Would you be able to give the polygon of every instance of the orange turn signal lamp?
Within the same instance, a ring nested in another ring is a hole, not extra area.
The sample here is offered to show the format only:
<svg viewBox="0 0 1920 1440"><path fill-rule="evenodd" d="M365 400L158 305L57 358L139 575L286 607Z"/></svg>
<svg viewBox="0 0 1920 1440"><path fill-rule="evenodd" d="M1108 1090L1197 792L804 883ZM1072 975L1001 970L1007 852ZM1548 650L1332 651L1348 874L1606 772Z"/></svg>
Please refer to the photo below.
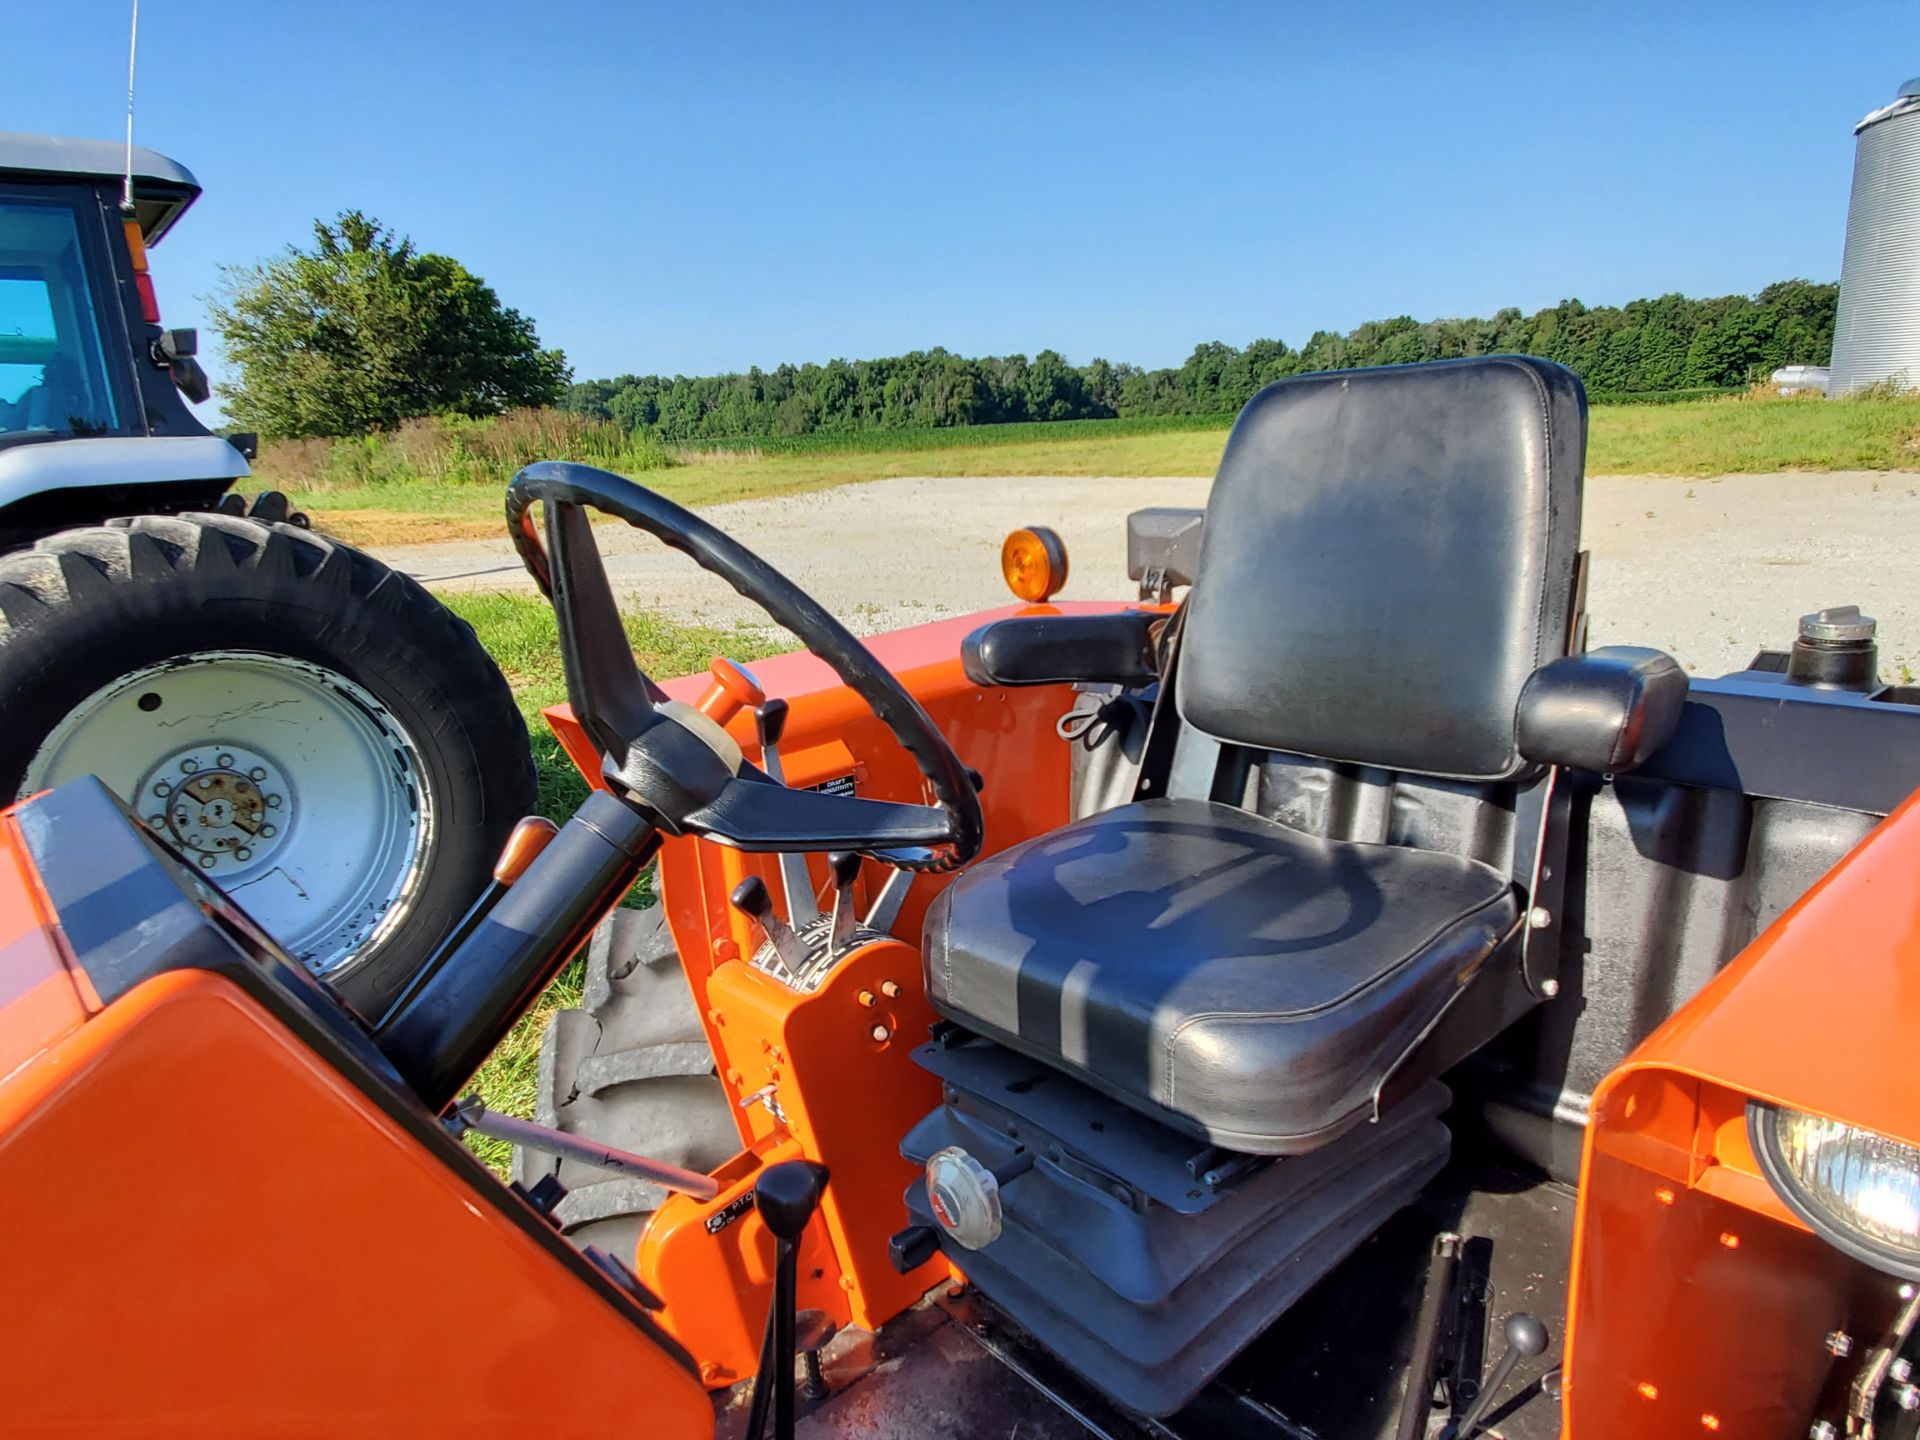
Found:
<svg viewBox="0 0 1920 1440"><path fill-rule="evenodd" d="M510 886L515 883L558 832L558 827L552 820L539 816L528 816L519 821L511 832L492 870L493 881L500 886Z"/></svg>
<svg viewBox="0 0 1920 1440"><path fill-rule="evenodd" d="M1069 568L1067 551L1060 537L1050 527L1030 526L1010 532L1003 544L1001 559L1003 575L1010 590L1019 599L1033 603L1043 602L1058 593L1067 583Z"/></svg>
<svg viewBox="0 0 1920 1440"><path fill-rule="evenodd" d="M123 223L130 256L134 283L140 299L143 317L150 324L158 324L160 320L157 298L149 271L146 247L139 222L129 217Z"/></svg>

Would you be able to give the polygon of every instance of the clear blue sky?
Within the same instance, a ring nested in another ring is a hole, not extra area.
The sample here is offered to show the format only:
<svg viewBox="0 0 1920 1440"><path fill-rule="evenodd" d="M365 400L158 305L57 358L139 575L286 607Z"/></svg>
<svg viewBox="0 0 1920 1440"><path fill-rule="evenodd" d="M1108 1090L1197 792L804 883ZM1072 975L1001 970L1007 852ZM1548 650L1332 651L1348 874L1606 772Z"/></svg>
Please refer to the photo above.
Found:
<svg viewBox="0 0 1920 1440"><path fill-rule="evenodd" d="M1920 7L1913 4L1387 4L651 4L145 0L137 138L194 169L208 193L154 259L168 322L198 324L222 262L253 261L308 235L312 217L358 206L478 271L588 378L628 371L690 374L928 347L1177 364L1198 340L1286 339L1405 312L1421 318L1653 294L1750 292L1775 279L1838 277L1855 121L1920 69ZM123 118L126 0L64 0L10 9L0 128L117 137Z"/></svg>

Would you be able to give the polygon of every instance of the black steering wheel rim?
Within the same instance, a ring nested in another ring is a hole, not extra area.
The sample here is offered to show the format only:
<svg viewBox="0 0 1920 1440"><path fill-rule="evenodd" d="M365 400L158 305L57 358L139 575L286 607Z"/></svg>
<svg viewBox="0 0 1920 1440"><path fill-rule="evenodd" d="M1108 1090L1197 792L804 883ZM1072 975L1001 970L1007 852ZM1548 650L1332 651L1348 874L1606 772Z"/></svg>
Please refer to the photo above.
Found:
<svg viewBox="0 0 1920 1440"><path fill-rule="evenodd" d="M549 556L532 522L532 504L597 509L648 533L718 577L791 633L861 698L912 759L948 820L949 837L923 859L888 856L899 867L934 872L955 869L977 856L984 840L984 819L976 788L968 769L922 707L860 641L812 597L760 557L703 518L624 476L573 462L545 461L526 466L509 483L505 506L509 532L522 561L549 600L555 594Z"/></svg>

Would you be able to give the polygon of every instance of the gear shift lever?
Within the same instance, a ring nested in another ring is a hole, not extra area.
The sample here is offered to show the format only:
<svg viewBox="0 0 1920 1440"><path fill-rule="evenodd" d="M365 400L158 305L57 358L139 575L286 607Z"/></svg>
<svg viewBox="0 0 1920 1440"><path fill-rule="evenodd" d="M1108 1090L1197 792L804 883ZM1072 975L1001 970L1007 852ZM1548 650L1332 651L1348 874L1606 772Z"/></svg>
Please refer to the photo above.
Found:
<svg viewBox="0 0 1920 1440"><path fill-rule="evenodd" d="M773 1420L773 1440L793 1440L795 1419L795 1327L797 1303L797 1248L800 1235L817 1208L829 1175L827 1169L813 1161L795 1160L767 1167L754 1186L755 1205L763 1222L776 1238L776 1266L772 1301L744 1440L762 1440L770 1406Z"/></svg>
<svg viewBox="0 0 1920 1440"><path fill-rule="evenodd" d="M1504 1330L1507 1348L1464 1418L1452 1432L1453 1440L1471 1440L1482 1418L1490 1408L1494 1397L1505 1385L1522 1356L1530 1358L1544 1353L1549 1343L1548 1330L1538 1318L1527 1312L1516 1312L1506 1320Z"/></svg>

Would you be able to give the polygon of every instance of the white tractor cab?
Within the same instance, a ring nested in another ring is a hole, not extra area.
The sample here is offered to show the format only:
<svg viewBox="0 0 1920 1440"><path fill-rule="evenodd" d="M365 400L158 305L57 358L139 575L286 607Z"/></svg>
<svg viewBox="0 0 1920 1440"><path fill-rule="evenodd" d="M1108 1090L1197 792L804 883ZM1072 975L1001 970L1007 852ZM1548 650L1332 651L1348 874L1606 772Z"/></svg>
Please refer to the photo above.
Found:
<svg viewBox="0 0 1920 1440"><path fill-rule="evenodd" d="M213 435L189 408L209 397L192 330L163 329L146 258L201 192L190 171L164 156L107 142L0 133L0 806L84 773L95 773L159 834L361 1010L377 1019L483 887L506 834L537 799L526 730L505 682L468 627L409 578L315 531L275 492L247 504L230 488L248 476L253 437Z"/></svg>

